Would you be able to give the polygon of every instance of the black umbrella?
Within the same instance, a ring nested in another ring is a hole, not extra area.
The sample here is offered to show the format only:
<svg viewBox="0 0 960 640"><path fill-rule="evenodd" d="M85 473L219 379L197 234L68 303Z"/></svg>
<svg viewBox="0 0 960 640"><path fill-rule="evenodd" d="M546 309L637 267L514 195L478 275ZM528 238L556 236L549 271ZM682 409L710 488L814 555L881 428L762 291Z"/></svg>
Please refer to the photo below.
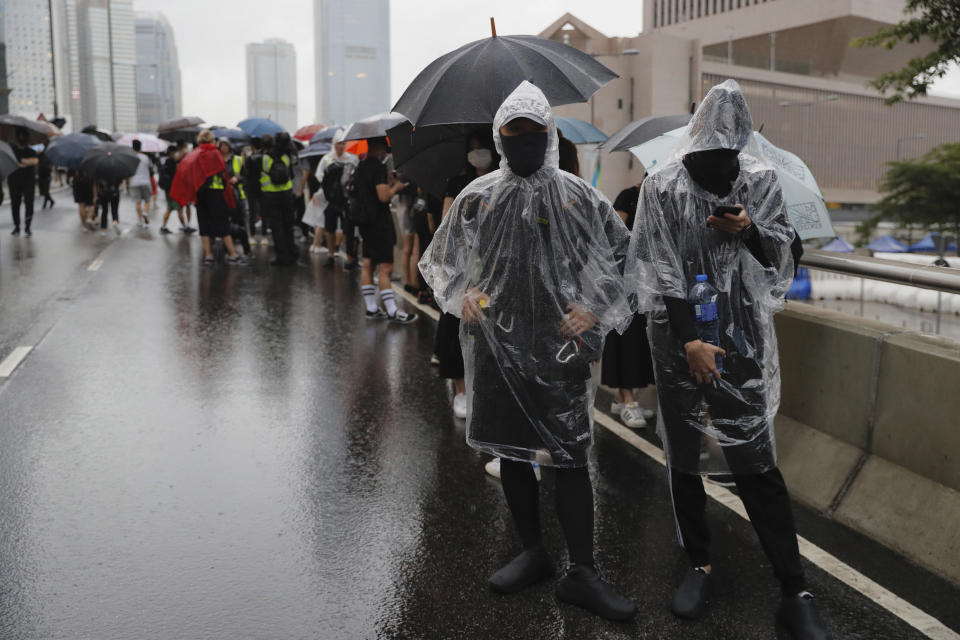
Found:
<svg viewBox="0 0 960 640"><path fill-rule="evenodd" d="M691 117L690 113L666 116L653 116L634 121L628 124L609 137L607 141L599 147L606 151L625 151L644 143L665 133L687 125Z"/></svg>
<svg viewBox="0 0 960 640"><path fill-rule="evenodd" d="M46 156L54 166L64 167L68 169L78 169L88 149L103 144L96 136L86 133L73 133L58 137L51 141L45 152Z"/></svg>
<svg viewBox="0 0 960 640"><path fill-rule="evenodd" d="M158 137L171 142L195 142L197 135L201 130L201 126L204 121L202 118L190 116L175 119L161 124L157 127Z"/></svg>
<svg viewBox="0 0 960 640"><path fill-rule="evenodd" d="M119 182L131 176L135 173L140 162L138 154L130 147L113 143L103 143L87 150L80 164L80 169L97 180L102 180L108 182Z"/></svg>
<svg viewBox="0 0 960 640"><path fill-rule="evenodd" d="M48 130L42 123L18 116L8 114L0 116L0 140L10 143L14 143L17 129L22 128L28 132L28 136L27 145L44 144L48 141Z"/></svg>
<svg viewBox="0 0 960 640"><path fill-rule="evenodd" d="M81 131L82 133L91 135L104 142L114 142L113 136L109 133L98 129L96 125L91 124L84 127Z"/></svg>
<svg viewBox="0 0 960 640"><path fill-rule="evenodd" d="M175 119L158 125L157 130L159 134L166 131L174 131L199 126L205 121L201 118L192 116L188 116Z"/></svg>
<svg viewBox="0 0 960 640"><path fill-rule="evenodd" d="M595 92L619 76L590 56L566 44L530 35L492 37L470 43L435 60L418 75L402 95L392 111L404 114L415 126L440 124L489 123L504 100L522 81L528 80L543 91L552 106L587 101Z"/></svg>
<svg viewBox="0 0 960 640"><path fill-rule="evenodd" d="M0 141L0 180L4 179L19 168L19 163L13 150L8 143Z"/></svg>
<svg viewBox="0 0 960 640"><path fill-rule="evenodd" d="M461 125L437 125L414 128L409 122L404 122L386 131L389 137L395 167L405 178L409 178L426 191L441 198L445 195L447 179L463 172L467 167L467 142L470 135L477 129L491 130L492 125L465 124Z"/></svg>

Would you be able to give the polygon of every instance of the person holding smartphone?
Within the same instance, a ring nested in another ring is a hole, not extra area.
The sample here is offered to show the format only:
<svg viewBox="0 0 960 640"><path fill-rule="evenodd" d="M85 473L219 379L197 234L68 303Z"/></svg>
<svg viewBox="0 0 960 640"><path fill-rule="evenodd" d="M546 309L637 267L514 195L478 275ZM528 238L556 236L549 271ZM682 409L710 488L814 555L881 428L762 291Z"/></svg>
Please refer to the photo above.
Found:
<svg viewBox="0 0 960 640"><path fill-rule="evenodd" d="M672 609L677 617L693 619L703 617L710 596L712 564L702 474L732 473L740 496L781 587L782 599L776 620L798 639L819 640L828 637L810 594L801 561L788 490L777 466L773 426L780 400L780 372L773 316L781 307L794 273L791 246L795 237L775 170L767 163L754 138L752 120L739 84L731 79L710 89L693 117L670 162L644 181L625 272L641 313L648 314L648 331L656 370L662 439L667 459L678 534L691 564L674 597ZM709 313L704 313L699 299L687 301L695 282L707 280L717 294Z"/></svg>

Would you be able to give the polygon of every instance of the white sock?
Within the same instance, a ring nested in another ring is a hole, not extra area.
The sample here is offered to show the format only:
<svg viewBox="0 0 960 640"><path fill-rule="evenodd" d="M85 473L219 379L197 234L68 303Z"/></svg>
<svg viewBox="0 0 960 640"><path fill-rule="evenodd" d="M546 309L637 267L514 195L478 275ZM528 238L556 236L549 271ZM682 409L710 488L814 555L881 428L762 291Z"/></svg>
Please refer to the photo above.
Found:
<svg viewBox="0 0 960 640"><path fill-rule="evenodd" d="M387 314L391 317L395 316L397 312L397 308L395 302L393 289L384 289L380 291L380 297L384 305Z"/></svg>
<svg viewBox="0 0 960 640"><path fill-rule="evenodd" d="M363 285L361 288L363 294L366 310L371 313L377 312L379 308L376 301L376 288L372 285Z"/></svg>

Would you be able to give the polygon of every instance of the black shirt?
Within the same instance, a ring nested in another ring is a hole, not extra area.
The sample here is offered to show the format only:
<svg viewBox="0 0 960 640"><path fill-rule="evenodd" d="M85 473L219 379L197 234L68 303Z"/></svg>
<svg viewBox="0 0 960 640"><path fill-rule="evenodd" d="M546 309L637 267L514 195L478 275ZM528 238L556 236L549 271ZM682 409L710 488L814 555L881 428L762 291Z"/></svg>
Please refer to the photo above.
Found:
<svg viewBox="0 0 960 640"><path fill-rule="evenodd" d="M16 181L30 181L34 179L36 174L36 166L30 166L28 167L20 167L10 174L8 179ZM39 157L38 153L30 147L20 147L16 145L11 145L17 160L20 161L26 159L35 158Z"/></svg>
<svg viewBox="0 0 960 640"><path fill-rule="evenodd" d="M613 205L614 211L621 211L628 214L626 225L628 229L632 230L635 220L639 199L640 190L636 185L620 192Z"/></svg>
<svg viewBox="0 0 960 640"><path fill-rule="evenodd" d="M472 181L476 179L477 175L461 174L452 177L448 179L446 188L445 197L456 198Z"/></svg>
<svg viewBox="0 0 960 640"><path fill-rule="evenodd" d="M361 206L373 221L370 225L379 227L394 226L388 203L381 202L377 193L377 185L388 184L387 166L375 158L369 156L358 164L354 177L354 181L357 197Z"/></svg>

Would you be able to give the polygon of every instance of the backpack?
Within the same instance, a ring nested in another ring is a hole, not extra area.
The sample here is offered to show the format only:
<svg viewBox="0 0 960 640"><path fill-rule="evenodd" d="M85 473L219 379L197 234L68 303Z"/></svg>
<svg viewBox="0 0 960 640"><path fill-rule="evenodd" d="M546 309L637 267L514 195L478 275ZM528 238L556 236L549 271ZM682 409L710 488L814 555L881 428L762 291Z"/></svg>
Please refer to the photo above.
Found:
<svg viewBox="0 0 960 640"><path fill-rule="evenodd" d="M161 189L167 192L171 189L175 173L176 173L177 163L173 158L168 158L164 163L159 174L158 185Z"/></svg>
<svg viewBox="0 0 960 640"><path fill-rule="evenodd" d="M269 178L272 184L276 186L282 186L291 181L291 175L290 168L284 160L285 155L271 155L273 162L268 173Z"/></svg>
<svg viewBox="0 0 960 640"><path fill-rule="evenodd" d="M352 178L346 187L346 195L347 203L346 214L351 224L362 226L374 222L375 218L375 212L364 207L354 179Z"/></svg>
<svg viewBox="0 0 960 640"><path fill-rule="evenodd" d="M337 209L343 210L347 203L347 198L342 185L344 166L339 163L334 163L327 168L323 175L322 188L325 199Z"/></svg>

